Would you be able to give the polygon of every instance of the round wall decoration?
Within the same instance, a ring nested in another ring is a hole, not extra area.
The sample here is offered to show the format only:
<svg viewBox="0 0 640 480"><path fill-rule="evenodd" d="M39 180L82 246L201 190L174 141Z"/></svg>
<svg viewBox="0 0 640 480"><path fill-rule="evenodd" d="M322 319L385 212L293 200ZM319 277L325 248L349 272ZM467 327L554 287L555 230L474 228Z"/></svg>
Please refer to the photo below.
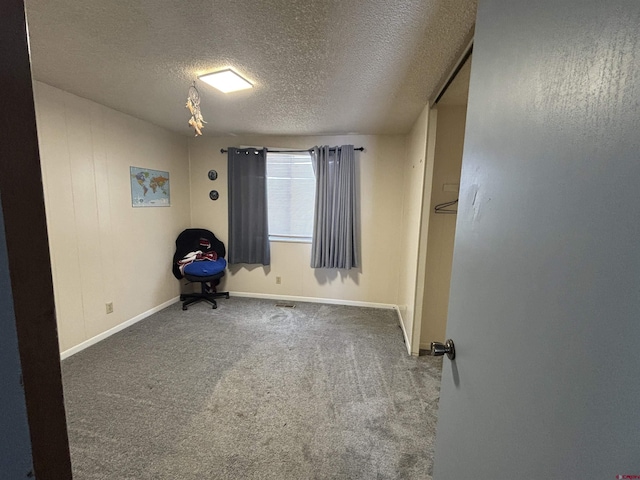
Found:
<svg viewBox="0 0 640 480"><path fill-rule="evenodd" d="M214 201L218 199L219 198L219 194L217 190L211 190L209 194L210 199Z"/></svg>
<svg viewBox="0 0 640 480"><path fill-rule="evenodd" d="M213 181L217 179L218 176L217 171L212 169L208 173L208 178Z"/></svg>

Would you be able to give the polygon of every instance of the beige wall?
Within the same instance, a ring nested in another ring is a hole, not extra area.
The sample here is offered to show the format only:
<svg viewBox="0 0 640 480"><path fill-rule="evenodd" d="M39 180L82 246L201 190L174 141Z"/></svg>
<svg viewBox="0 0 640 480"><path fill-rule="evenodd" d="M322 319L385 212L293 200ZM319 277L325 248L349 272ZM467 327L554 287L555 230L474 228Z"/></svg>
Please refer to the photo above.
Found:
<svg viewBox="0 0 640 480"><path fill-rule="evenodd" d="M67 350L157 306L176 297L179 292L179 283L171 274L170 267L176 235L189 225L189 171L187 139L142 121L41 83L35 83L36 108L58 324L61 351ZM129 166L140 166L169 172L171 184L171 207L131 208ZM114 313L107 315L105 309L106 302L114 302Z"/></svg>
<svg viewBox="0 0 640 480"><path fill-rule="evenodd" d="M36 105L61 351L66 351L178 296L179 286L169 268L177 234L188 226L209 228L227 243L226 155L219 149L240 145L263 145L268 147L301 148L324 144L365 146L365 152L358 153L359 227L361 242L361 267L350 271L310 268L310 243L272 242L271 266L231 266L222 287L230 291L261 295L291 296L400 306L403 325L410 341L414 327L414 312L428 108L422 113L409 135L270 137L202 137L189 139L41 83L35 83ZM131 208L129 167L133 165L171 172L171 207ZM216 169L220 176L213 182L206 177L209 169ZM208 198L211 189L220 191L220 199L214 202ZM114 303L114 314L105 314L106 302ZM275 276L281 277L282 283L276 285Z"/></svg>
<svg viewBox="0 0 640 480"><path fill-rule="evenodd" d="M456 220L456 214L430 214L429 222L425 277L425 291L422 314L422 326L420 336L420 348L428 349L432 341L444 342L445 337ZM437 204L457 199L458 193L443 190L444 185L459 184L463 149L466 113L466 106L440 106L438 109L434 167L430 206L431 213Z"/></svg>
<svg viewBox="0 0 640 480"><path fill-rule="evenodd" d="M426 158L426 150L429 108L425 107L407 138L407 154L402 164L402 191L403 195L402 224L399 233L402 241L398 255L398 261L400 268L400 274L398 300L398 305L401 316L401 320L409 342L408 348L409 350L413 341L416 293L416 284L420 235L420 227Z"/></svg>
<svg viewBox="0 0 640 480"><path fill-rule="evenodd" d="M206 137L192 138L189 142L191 169L191 203L192 226L211 229L226 244L228 239L227 190L227 155L219 153L221 148L246 145L305 149L315 145L327 144L332 145L351 144L365 147L365 152L357 152L359 179L360 203L361 267L350 271L342 270L312 269L310 265L310 244L271 242L271 263L270 267L254 266L232 266L222 286L230 291L273 295L309 297L397 305L399 282L399 258L402 254L402 209L404 184L405 136L353 136L261 137ZM210 189L218 189L221 198L212 202L208 196ZM218 170L219 178L211 182L206 174L212 168ZM282 284L276 285L275 276L282 277Z"/></svg>

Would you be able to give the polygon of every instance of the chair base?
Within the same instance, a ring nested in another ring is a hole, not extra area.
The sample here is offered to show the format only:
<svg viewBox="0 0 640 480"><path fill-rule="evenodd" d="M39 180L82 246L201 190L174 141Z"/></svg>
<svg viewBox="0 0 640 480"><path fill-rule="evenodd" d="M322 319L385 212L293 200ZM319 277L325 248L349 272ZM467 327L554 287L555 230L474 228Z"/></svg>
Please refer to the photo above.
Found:
<svg viewBox="0 0 640 480"><path fill-rule="evenodd" d="M201 282L201 292L181 294L180 297L180 301L182 301L182 310L187 310L189 305L202 301L206 301L210 303L213 309L217 309L217 303L215 299L222 297L229 299L229 292L225 292L207 291L206 282Z"/></svg>

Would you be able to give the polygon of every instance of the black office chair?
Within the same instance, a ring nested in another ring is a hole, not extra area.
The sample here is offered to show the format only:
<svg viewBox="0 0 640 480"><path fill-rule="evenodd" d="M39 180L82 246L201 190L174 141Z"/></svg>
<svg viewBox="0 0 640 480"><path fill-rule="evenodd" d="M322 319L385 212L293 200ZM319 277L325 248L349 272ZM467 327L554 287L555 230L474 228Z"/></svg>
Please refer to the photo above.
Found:
<svg viewBox="0 0 640 480"><path fill-rule="evenodd" d="M225 273L226 262L224 258L226 254L224 243L217 239L210 230L193 228L184 230L176 239L176 251L173 258L173 274L178 279L184 278L190 282L201 283L201 292L180 294L183 310L187 310L189 305L203 300L212 304L213 310L217 308L216 298L222 297L229 298L229 292L217 292L216 288Z"/></svg>

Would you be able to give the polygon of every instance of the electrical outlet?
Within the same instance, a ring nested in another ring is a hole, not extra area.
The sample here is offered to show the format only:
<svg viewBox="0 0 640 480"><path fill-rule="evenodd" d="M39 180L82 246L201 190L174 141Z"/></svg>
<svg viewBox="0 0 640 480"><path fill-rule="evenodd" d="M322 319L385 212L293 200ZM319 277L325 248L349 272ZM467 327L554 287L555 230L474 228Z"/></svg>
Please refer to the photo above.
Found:
<svg viewBox="0 0 640 480"><path fill-rule="evenodd" d="M281 283L281 278L280 276L276 276L276 284L281 284L282 282Z"/></svg>
<svg viewBox="0 0 640 480"><path fill-rule="evenodd" d="M106 304L106 313L108 314L113 313L113 303L111 302L107 303Z"/></svg>

